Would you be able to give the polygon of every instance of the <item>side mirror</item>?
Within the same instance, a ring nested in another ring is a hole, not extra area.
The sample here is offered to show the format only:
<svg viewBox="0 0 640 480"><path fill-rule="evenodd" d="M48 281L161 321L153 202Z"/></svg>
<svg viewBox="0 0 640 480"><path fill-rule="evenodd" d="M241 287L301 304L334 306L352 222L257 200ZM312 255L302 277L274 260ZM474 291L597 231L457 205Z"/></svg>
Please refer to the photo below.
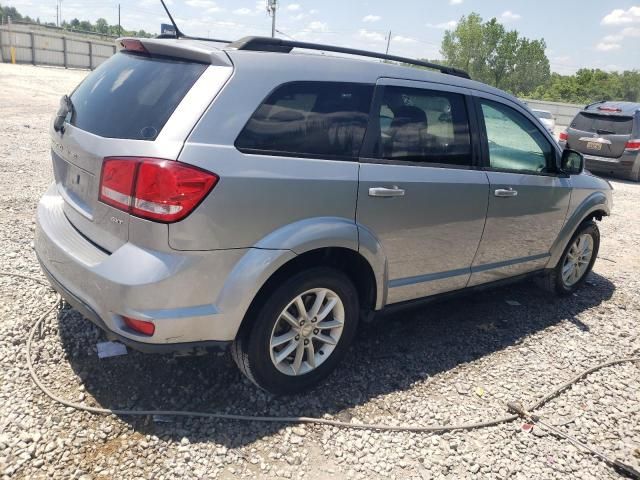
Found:
<svg viewBox="0 0 640 480"><path fill-rule="evenodd" d="M565 173L572 175L577 175L583 172L585 163L584 158L582 154L573 150L565 149L562 154L561 161L561 170Z"/></svg>

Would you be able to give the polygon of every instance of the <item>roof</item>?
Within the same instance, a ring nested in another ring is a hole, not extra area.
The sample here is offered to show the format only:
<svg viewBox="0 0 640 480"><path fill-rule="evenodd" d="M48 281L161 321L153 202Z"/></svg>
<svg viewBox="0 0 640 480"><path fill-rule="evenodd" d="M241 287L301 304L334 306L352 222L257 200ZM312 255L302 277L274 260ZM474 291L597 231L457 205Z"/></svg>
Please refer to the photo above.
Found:
<svg viewBox="0 0 640 480"><path fill-rule="evenodd" d="M137 38L151 53L166 54L176 54L181 57L219 65L230 62L245 69L260 70L264 72L267 65L272 72L284 72L295 71L297 81L305 77L317 80L374 83L381 77L385 77L436 83L487 92L510 100L521 105L525 105L519 99L503 91L483 83L452 74L439 72L432 69L414 67L388 61L376 60L357 55L349 55L341 53L325 53L318 44L314 50L295 48L290 53L237 48L238 42L231 43L184 37L179 38L159 38L153 39ZM120 45L122 38L115 42ZM294 44L298 42L288 42Z"/></svg>
<svg viewBox="0 0 640 480"><path fill-rule="evenodd" d="M640 103L635 102L617 101L600 101L586 106L583 111L591 113L598 113L612 115L632 116L633 115L640 110Z"/></svg>

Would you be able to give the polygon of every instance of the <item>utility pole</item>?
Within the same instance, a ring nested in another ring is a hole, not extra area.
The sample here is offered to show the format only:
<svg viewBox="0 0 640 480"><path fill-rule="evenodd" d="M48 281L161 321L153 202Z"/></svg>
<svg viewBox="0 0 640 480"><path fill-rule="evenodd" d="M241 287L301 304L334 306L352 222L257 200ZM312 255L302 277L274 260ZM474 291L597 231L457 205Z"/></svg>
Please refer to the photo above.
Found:
<svg viewBox="0 0 640 480"><path fill-rule="evenodd" d="M120 38L121 34L121 7L119 3L118 5L118 35Z"/></svg>
<svg viewBox="0 0 640 480"><path fill-rule="evenodd" d="M60 26L59 17L59 6L57 0L56 3L56 26L58 27Z"/></svg>
<svg viewBox="0 0 640 480"><path fill-rule="evenodd" d="M63 0L58 0L59 8L58 7L59 13L59 26L63 26L64 20L63 21L62 3Z"/></svg>
<svg viewBox="0 0 640 480"><path fill-rule="evenodd" d="M276 16L277 0L267 0L267 11L270 16L271 16L272 20L272 24L271 37L273 38L275 37L276 29Z"/></svg>
<svg viewBox="0 0 640 480"><path fill-rule="evenodd" d="M390 31L389 30L388 35L386 49L386 53L388 56L389 51L391 38L392 32Z"/></svg>

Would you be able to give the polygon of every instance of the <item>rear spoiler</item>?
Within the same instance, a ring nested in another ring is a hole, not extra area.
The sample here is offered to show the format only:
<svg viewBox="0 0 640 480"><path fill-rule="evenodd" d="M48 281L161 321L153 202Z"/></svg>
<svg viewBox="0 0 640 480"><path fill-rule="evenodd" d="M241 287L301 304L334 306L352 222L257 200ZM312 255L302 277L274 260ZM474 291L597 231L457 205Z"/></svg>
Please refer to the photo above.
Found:
<svg viewBox="0 0 640 480"><path fill-rule="evenodd" d="M195 62L220 66L233 66L226 53L220 49L208 45L202 44L196 40L179 39L171 39L165 38L161 39L149 38L121 37L116 40L116 46L119 51L128 51L152 55L165 56L188 60Z"/></svg>

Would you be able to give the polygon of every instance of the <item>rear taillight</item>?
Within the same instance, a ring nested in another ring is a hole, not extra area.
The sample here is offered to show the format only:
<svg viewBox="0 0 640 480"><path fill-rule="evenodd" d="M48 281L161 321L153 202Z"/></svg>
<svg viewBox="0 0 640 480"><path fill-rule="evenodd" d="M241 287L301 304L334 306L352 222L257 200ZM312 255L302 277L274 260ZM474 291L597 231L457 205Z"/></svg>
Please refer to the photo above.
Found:
<svg viewBox="0 0 640 480"><path fill-rule="evenodd" d="M212 173L174 161L152 158L128 157L108 157L103 160L99 194L99 201L142 218L167 223L179 221L186 217L202 201L218 182L219 177Z"/></svg>
<svg viewBox="0 0 640 480"><path fill-rule="evenodd" d="M602 106L598 107L599 112L600 111L611 112L619 112L623 111L619 108L617 107L607 107Z"/></svg>
<svg viewBox="0 0 640 480"><path fill-rule="evenodd" d="M568 134L565 130L565 132L560 132L559 136L559 140L562 141L567 141L568 139Z"/></svg>
<svg viewBox="0 0 640 480"><path fill-rule="evenodd" d="M625 149L629 151L640 151L640 139L633 139L626 142Z"/></svg>
<svg viewBox="0 0 640 480"><path fill-rule="evenodd" d="M138 333L148 336L152 336L155 332L155 326L152 322L134 319L129 317L123 316L123 319L126 326Z"/></svg>

